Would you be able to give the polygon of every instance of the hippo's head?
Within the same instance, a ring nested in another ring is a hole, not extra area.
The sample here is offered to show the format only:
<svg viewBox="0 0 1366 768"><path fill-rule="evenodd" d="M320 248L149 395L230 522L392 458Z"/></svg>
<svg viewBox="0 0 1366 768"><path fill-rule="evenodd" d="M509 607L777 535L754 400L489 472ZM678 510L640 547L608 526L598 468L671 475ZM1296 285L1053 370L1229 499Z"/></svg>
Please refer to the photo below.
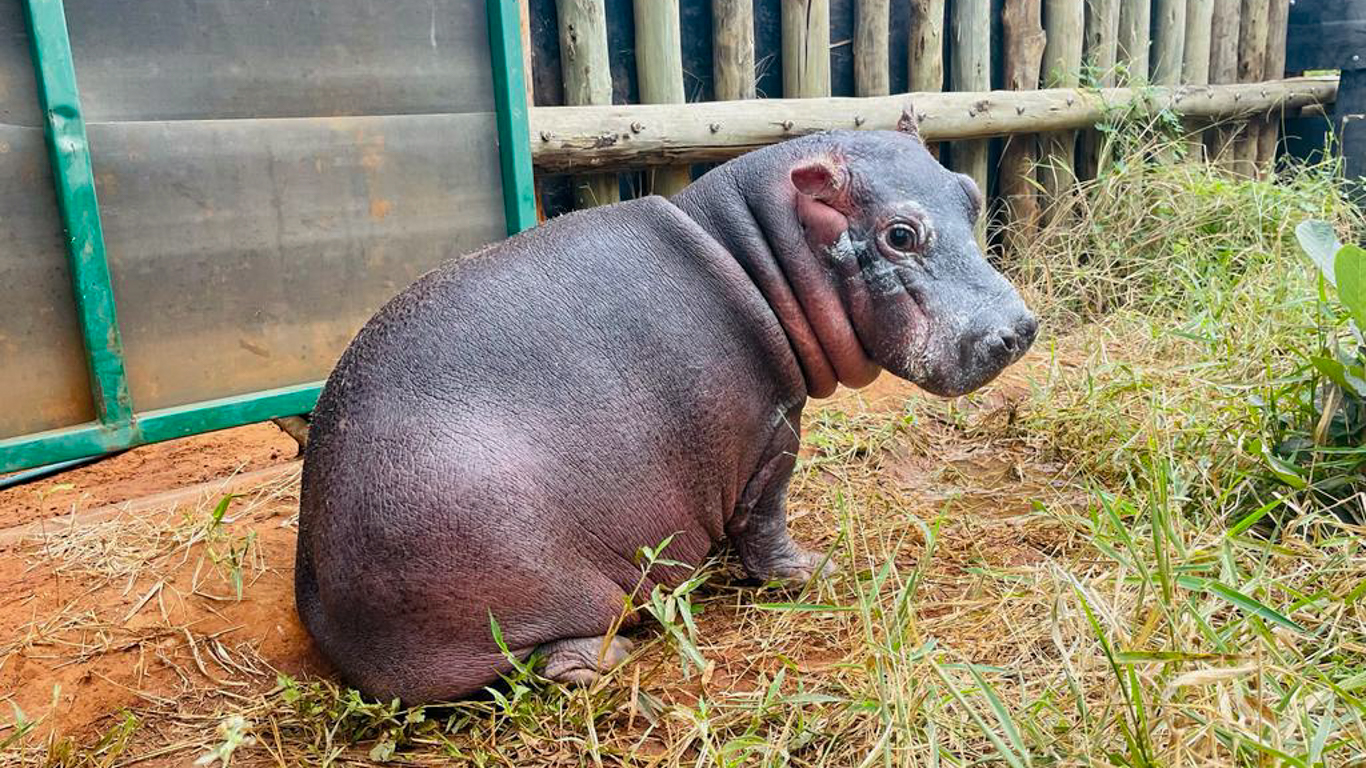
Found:
<svg viewBox="0 0 1366 768"><path fill-rule="evenodd" d="M806 243L833 276L852 327L868 357L879 366L937 395L962 395L985 384L1025 353L1035 339L1036 321L1011 284L985 259L974 235L974 224L982 214L983 196L971 178L947 170L934 159L916 133L914 121L905 114L897 131L844 133L815 154L798 160L790 172Z"/></svg>

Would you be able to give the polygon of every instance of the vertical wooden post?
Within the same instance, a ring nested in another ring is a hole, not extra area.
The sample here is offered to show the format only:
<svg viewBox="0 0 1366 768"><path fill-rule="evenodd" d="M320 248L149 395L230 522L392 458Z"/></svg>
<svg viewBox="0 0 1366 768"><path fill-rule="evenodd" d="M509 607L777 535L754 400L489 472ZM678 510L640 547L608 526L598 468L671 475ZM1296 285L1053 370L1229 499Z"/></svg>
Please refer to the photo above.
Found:
<svg viewBox="0 0 1366 768"><path fill-rule="evenodd" d="M1290 0L1270 0L1268 23L1268 35L1263 79L1279 79L1285 77L1287 44L1288 18ZM1258 164L1265 169L1274 168L1276 149L1280 131L1280 115L1272 115L1260 125L1257 159Z"/></svg>
<svg viewBox="0 0 1366 768"><path fill-rule="evenodd" d="M1180 84L1183 80L1183 64L1186 33L1185 28L1188 0L1156 0L1151 81L1155 84L1172 86Z"/></svg>
<svg viewBox="0 0 1366 768"><path fill-rule="evenodd" d="M713 0L713 66L715 98L720 101L750 99L756 97L756 84L753 0Z"/></svg>
<svg viewBox="0 0 1366 768"><path fill-rule="evenodd" d="M788 98L826 97L830 95L830 37L829 0L782 0L781 13L782 37L783 97ZM649 0L636 0L643 3Z"/></svg>
<svg viewBox="0 0 1366 768"><path fill-rule="evenodd" d="M1212 20L1214 9L1214 0L1186 0L1185 37L1182 65L1182 78L1184 82L1196 85L1208 84L1210 77ZM1187 146L1190 157L1197 160L1202 159L1204 144L1199 131L1204 128L1205 123L1187 122L1188 138Z"/></svg>
<svg viewBox="0 0 1366 768"><path fill-rule="evenodd" d="M890 6L889 0L857 0L855 8L856 20L856 30L853 45L856 92L858 96L880 96L890 94L890 75L888 55Z"/></svg>
<svg viewBox="0 0 1366 768"><path fill-rule="evenodd" d="M945 17L945 0L911 0L912 27L910 32L909 59L909 82L911 92L941 92L944 86L943 39Z"/></svg>
<svg viewBox="0 0 1366 768"><path fill-rule="evenodd" d="M1182 67L1184 55L1186 8L1187 0L1155 0L1152 52L1151 82L1157 85L1176 86L1182 82L1183 72ZM1156 158L1170 163L1177 158L1171 148L1165 146Z"/></svg>
<svg viewBox="0 0 1366 768"><path fill-rule="evenodd" d="M1241 0L1214 0L1211 29L1209 80L1210 84L1225 84L1237 82L1237 54L1240 28ZM1227 123L1218 126L1207 133L1207 146L1210 158L1228 170L1235 167L1233 143L1237 131L1233 124Z"/></svg>
<svg viewBox="0 0 1366 768"><path fill-rule="evenodd" d="M1149 0L1119 0L1119 28L1117 46L1117 62L1116 83L1122 85L1139 85L1147 83L1149 79L1150 53L1152 42L1150 37L1151 17L1151 6Z"/></svg>
<svg viewBox="0 0 1366 768"><path fill-rule="evenodd" d="M1085 40L1084 53L1087 64L1092 68L1101 87L1111 87L1115 85L1115 67L1117 56L1119 13L1119 0L1087 0L1085 18ZM1103 142L1099 132L1095 130L1084 131L1081 174L1087 178L1093 178L1098 174L1102 161Z"/></svg>
<svg viewBox="0 0 1366 768"><path fill-rule="evenodd" d="M955 0L952 9L950 91L990 91L991 20L990 0ZM984 196L989 196L988 177L988 163L989 141L980 139L954 142L951 151L951 163L954 169L973 178ZM985 242L985 215L979 219L978 240Z"/></svg>
<svg viewBox="0 0 1366 768"><path fill-rule="evenodd" d="M1212 22L1214 10L1214 0L1186 0L1185 41L1182 64L1183 80L1191 84L1201 85L1208 84L1210 80L1212 34Z"/></svg>
<svg viewBox="0 0 1366 768"><path fill-rule="evenodd" d="M908 61L909 71L909 86L911 92L941 92L944 85L943 39L946 11L945 0L911 0L911 24ZM929 144L930 151L936 158L940 158L940 144Z"/></svg>
<svg viewBox="0 0 1366 768"><path fill-rule="evenodd" d="M1269 0L1243 0L1241 9L1238 51L1238 82L1260 82L1263 76L1268 32ZM1255 119L1244 124L1241 133L1234 146L1234 153L1239 173L1250 176L1256 175L1256 164L1259 141L1259 127Z"/></svg>
<svg viewBox="0 0 1366 768"><path fill-rule="evenodd" d="M565 103L570 106L600 105L604 106L612 104L612 85L609 65L605 5L604 0L557 0L557 9ZM575 207L580 209L620 201L619 183L615 173L578 176L573 179Z"/></svg>
<svg viewBox="0 0 1366 768"><path fill-rule="evenodd" d="M998 187L1007 212L1006 239L1012 253L1017 253L1032 239L1038 224L1039 208L1032 176L1036 158L1036 137L1031 134L1009 136L1001 158L998 173ZM1045 36L1041 22L1042 0L1005 0L1002 16L1003 24L1003 55L1005 87L1011 90L1034 90L1038 86L1045 45Z"/></svg>
<svg viewBox="0 0 1366 768"><path fill-rule="evenodd" d="M1046 42L1042 67L1042 76L1045 87L1078 87L1082 61L1085 13L1083 0L1045 0ZM1063 131L1044 134L1041 138L1045 158L1039 170L1039 180L1045 193L1044 218L1050 221L1058 212L1057 201L1075 182L1076 131Z"/></svg>
<svg viewBox="0 0 1366 768"><path fill-rule="evenodd" d="M535 104L534 95L532 48L533 48L530 31L529 2L518 2L519 20L519 27L522 53L526 103L528 110L534 109ZM537 223L544 222L546 218L542 199L540 181L533 178L533 183Z"/></svg>
<svg viewBox="0 0 1366 768"><path fill-rule="evenodd" d="M651 104L686 103L683 81L679 9L678 0L635 0L634 7L637 74L641 103ZM689 167L659 167L648 174L650 193L668 197L682 191L691 181Z"/></svg>

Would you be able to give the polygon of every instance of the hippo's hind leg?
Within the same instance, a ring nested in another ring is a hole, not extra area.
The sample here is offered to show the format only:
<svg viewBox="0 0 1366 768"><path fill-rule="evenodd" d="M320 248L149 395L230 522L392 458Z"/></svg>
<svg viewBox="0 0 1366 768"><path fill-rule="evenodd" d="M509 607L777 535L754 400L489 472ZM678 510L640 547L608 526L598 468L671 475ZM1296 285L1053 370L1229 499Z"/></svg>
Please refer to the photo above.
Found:
<svg viewBox="0 0 1366 768"><path fill-rule="evenodd" d="M765 464L750 482L740 504L727 529L727 535L737 551L745 569L752 577L766 581L779 581L794 586L804 585L815 575L829 576L836 568L823 554L802 549L790 536L787 525L786 494L796 460L799 438L794 431L779 427L781 431L774 439L774 450Z"/></svg>
<svg viewBox="0 0 1366 768"><path fill-rule="evenodd" d="M549 679L566 684L588 685L593 683L603 674L610 671L622 663L629 655L633 645L629 639L618 636L597 636L593 637L569 638L544 644L538 648L544 664L543 675Z"/></svg>

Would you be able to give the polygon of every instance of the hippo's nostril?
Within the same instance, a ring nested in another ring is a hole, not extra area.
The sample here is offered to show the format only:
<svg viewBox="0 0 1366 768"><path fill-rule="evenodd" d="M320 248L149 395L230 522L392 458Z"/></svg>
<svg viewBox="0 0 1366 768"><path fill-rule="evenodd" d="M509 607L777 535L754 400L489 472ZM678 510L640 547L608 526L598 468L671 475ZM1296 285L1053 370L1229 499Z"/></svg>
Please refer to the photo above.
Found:
<svg viewBox="0 0 1366 768"><path fill-rule="evenodd" d="M1016 354L1020 348L1020 339L1015 332L1009 329L1004 328L998 331L998 336L1006 352L1012 355Z"/></svg>

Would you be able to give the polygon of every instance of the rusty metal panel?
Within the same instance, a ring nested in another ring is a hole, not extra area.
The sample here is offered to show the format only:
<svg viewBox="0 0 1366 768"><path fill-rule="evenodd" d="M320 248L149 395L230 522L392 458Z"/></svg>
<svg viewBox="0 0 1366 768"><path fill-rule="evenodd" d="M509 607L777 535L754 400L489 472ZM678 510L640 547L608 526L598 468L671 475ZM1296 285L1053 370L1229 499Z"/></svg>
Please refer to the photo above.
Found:
<svg viewBox="0 0 1366 768"><path fill-rule="evenodd" d="M129 386L139 411L322 379L353 334L381 304L438 262L504 236L505 230L492 114L458 114L307 119L175 121L91 124L89 130L106 240L127 361Z"/></svg>
<svg viewBox="0 0 1366 768"><path fill-rule="evenodd" d="M463 0L89 0L65 0L68 26L87 121L249 118L484 112L494 111L484 3Z"/></svg>
<svg viewBox="0 0 1366 768"><path fill-rule="evenodd" d="M0 438L82 423L93 418L87 371L76 315L43 132L38 128L0 124L0 399Z"/></svg>

